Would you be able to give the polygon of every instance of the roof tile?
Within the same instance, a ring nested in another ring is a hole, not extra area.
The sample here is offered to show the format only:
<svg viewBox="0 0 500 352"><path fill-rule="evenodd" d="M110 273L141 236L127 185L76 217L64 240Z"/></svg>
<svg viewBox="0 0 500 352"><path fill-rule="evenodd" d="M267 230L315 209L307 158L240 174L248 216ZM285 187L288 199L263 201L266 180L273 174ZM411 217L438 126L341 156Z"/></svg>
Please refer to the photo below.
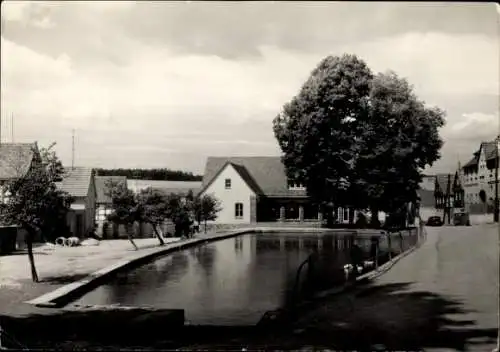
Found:
<svg viewBox="0 0 500 352"><path fill-rule="evenodd" d="M205 168L202 184L202 190L208 186L221 169L229 162L237 167L238 171L246 181L252 178L255 184L250 186L260 189L259 194L272 197L304 197L308 195L305 190L289 190L285 169L280 157L266 156L268 157L208 157ZM245 171L248 175L244 175Z"/></svg>
<svg viewBox="0 0 500 352"><path fill-rule="evenodd" d="M65 168L65 172L63 176L63 180L57 183L58 188L66 192L74 197L87 197L92 175L92 168L82 167L68 167L70 168Z"/></svg>
<svg viewBox="0 0 500 352"><path fill-rule="evenodd" d="M36 150L38 150L36 143L0 143L0 180L7 180L21 176L24 176L28 171L30 167Z"/></svg>

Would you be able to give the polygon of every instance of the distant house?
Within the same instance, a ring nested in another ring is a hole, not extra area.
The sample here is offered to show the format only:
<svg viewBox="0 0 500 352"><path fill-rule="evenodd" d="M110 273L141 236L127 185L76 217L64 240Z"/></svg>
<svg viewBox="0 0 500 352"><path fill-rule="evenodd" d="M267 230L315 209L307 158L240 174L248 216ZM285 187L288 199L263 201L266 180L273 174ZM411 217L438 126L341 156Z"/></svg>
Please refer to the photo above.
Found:
<svg viewBox="0 0 500 352"><path fill-rule="evenodd" d="M304 186L287 179L285 169L280 157L208 157L203 177L200 195L212 194L221 201L222 208L215 223L224 224L247 224L261 222L287 221L300 222L316 222L321 221L323 217L318 207L313 204L308 196ZM338 223L349 223L349 210L340 208L336 213Z"/></svg>
<svg viewBox="0 0 500 352"><path fill-rule="evenodd" d="M476 213L493 212L495 195L495 182L500 182L500 177L495 181L495 166L498 159L497 151L499 150L500 138L495 140L481 143L478 150L473 153L473 157L461 168L461 176L465 193L465 206L468 211L472 213Z"/></svg>
<svg viewBox="0 0 500 352"><path fill-rule="evenodd" d="M96 192L96 205L95 222L97 226L97 235L101 237L107 237L107 234L105 234L106 228L112 228L112 232L116 232L117 230L116 226L112 226L107 220L107 216L112 213L112 201L108 194L109 192L108 182L120 184L127 184L127 180L125 176L96 176L94 177Z"/></svg>
<svg viewBox="0 0 500 352"><path fill-rule="evenodd" d="M6 203L12 195L7 191L6 183L26 176L32 168L41 166L41 158L37 143L0 143L0 203ZM19 249L25 248L25 242L26 230L17 227L17 224L0 224L0 236L16 231L16 242L15 246ZM35 238L36 242L41 238Z"/></svg>
<svg viewBox="0 0 500 352"><path fill-rule="evenodd" d="M0 202L5 203L10 196L5 186L7 182L26 176L31 168L41 165L41 159L37 144L35 143L0 143Z"/></svg>
<svg viewBox="0 0 500 352"><path fill-rule="evenodd" d="M85 235L94 228L95 223L96 203L96 190L93 172L91 168L83 167L69 167L65 169L62 181L56 183L58 188L66 192L75 199L67 216L67 222L73 236L81 237Z"/></svg>
<svg viewBox="0 0 500 352"><path fill-rule="evenodd" d="M464 197L465 192L461 181L460 170L458 170L453 174L440 174L436 175L435 182L434 196L435 200L435 207L439 214L443 216L443 219L451 221L453 214L458 211L463 211L465 206Z"/></svg>

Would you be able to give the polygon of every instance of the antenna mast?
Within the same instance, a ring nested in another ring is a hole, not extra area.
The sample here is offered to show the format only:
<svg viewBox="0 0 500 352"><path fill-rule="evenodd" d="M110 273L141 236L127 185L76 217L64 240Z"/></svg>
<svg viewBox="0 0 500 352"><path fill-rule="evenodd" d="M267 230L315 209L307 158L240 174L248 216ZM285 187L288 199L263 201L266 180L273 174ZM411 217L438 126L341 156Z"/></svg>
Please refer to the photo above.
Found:
<svg viewBox="0 0 500 352"><path fill-rule="evenodd" d="M11 142L14 143L14 115L15 114L11 113Z"/></svg>
<svg viewBox="0 0 500 352"><path fill-rule="evenodd" d="M75 131L76 130L72 129L72 158L71 167L73 170L74 166L74 162L75 148Z"/></svg>

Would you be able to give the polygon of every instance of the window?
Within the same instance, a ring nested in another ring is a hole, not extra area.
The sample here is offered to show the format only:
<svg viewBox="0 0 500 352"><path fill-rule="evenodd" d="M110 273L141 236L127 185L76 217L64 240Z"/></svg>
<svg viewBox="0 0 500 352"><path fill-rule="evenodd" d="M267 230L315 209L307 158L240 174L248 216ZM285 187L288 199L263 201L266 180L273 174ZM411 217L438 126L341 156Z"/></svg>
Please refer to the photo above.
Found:
<svg viewBox="0 0 500 352"><path fill-rule="evenodd" d="M8 190L4 190L3 195L3 200L2 200L4 204L7 204L9 201L11 195L9 191Z"/></svg>
<svg viewBox="0 0 500 352"><path fill-rule="evenodd" d="M343 219L344 221L348 221L349 219L349 209L345 209L343 212Z"/></svg>
<svg viewBox="0 0 500 352"><path fill-rule="evenodd" d="M243 203L235 203L235 218L239 218L238 219L243 217Z"/></svg>
<svg viewBox="0 0 500 352"><path fill-rule="evenodd" d="M225 189L231 189L231 179L225 179Z"/></svg>
<svg viewBox="0 0 500 352"><path fill-rule="evenodd" d="M291 190L305 190L305 188L303 184L294 182L293 181L289 181L288 184L288 188Z"/></svg>

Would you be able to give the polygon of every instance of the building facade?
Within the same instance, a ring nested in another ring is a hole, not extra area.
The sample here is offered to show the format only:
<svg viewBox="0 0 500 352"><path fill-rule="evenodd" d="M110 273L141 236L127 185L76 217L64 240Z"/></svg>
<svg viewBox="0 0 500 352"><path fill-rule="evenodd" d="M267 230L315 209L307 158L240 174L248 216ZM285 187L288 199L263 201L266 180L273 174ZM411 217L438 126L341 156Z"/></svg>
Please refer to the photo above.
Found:
<svg viewBox="0 0 500 352"><path fill-rule="evenodd" d="M318 223L324 219L318 206L312 203L304 186L288 180L286 175L285 168L281 161L280 157L208 157L206 164L201 189L199 195L212 194L221 202L222 209L219 213L215 224L250 224L262 222L303 222ZM349 223L351 218L356 220L357 212L350 213L349 209L338 208L335 214L337 223ZM382 221L386 220L383 213Z"/></svg>
<svg viewBox="0 0 500 352"><path fill-rule="evenodd" d="M495 194L495 182L499 182L500 178L495 179L495 168L498 161L498 150L500 141L498 137L496 140L481 143L478 150L473 154L473 158L466 163L461 170L461 177L465 192L464 196L465 206L468 211L472 213L493 213Z"/></svg>
<svg viewBox="0 0 500 352"><path fill-rule="evenodd" d="M58 189L66 192L73 198L73 202L67 215L67 224L69 228L70 235L78 237L84 237L94 229L95 224L96 202L96 192L93 172L91 168L83 167L66 167L62 181L56 183Z"/></svg>

